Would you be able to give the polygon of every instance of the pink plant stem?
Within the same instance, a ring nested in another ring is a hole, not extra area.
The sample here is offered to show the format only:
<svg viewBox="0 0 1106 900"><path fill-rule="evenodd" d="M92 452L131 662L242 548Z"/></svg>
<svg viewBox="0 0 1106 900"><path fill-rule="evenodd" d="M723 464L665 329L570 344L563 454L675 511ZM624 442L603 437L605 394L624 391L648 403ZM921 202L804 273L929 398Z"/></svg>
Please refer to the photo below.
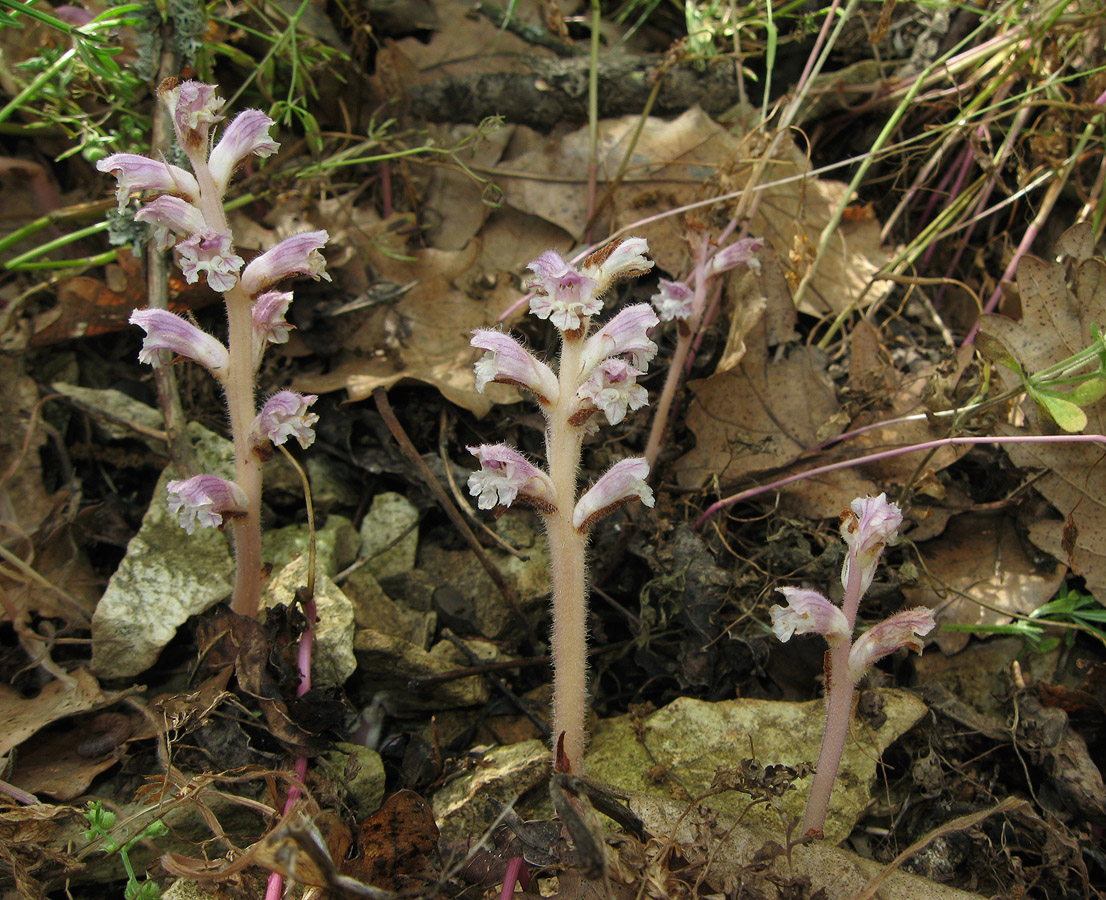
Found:
<svg viewBox="0 0 1106 900"><path fill-rule="evenodd" d="M966 144L961 148L959 167L954 166L948 174L956 173L955 180L949 194L954 197L958 194L962 187L974 157L970 145ZM931 217L938 197L944 192L944 179L936 192L932 194L927 204L922 223L924 225ZM921 261L921 266L923 270L927 269L938 244L934 241L930 243Z"/></svg>
<svg viewBox="0 0 1106 900"><path fill-rule="evenodd" d="M529 888L531 879L524 858L520 856L510 858L504 875L504 879L500 894L500 900L509 900L513 895L516 882L520 884L525 890Z"/></svg>
<svg viewBox="0 0 1106 900"><path fill-rule="evenodd" d="M843 755L851 721L855 684L849 676L850 639L840 642L825 653L825 670L826 717L822 741L813 781L805 809L801 834L813 832L818 836L822 834L833 788ZM853 557L842 606L850 636L853 631L862 592L863 567Z"/></svg>
<svg viewBox="0 0 1106 900"><path fill-rule="evenodd" d="M311 666L316 614L316 604L313 598L305 602L304 609L308 624L300 640L297 655L297 665L300 676L300 683L297 689L297 697L302 697L311 689ZM293 769L297 781L291 785L283 808L283 815L288 815L301 795L298 785L305 783L308 766L307 756L298 756L294 762ZM279 900L283 890L283 879L279 873L273 872L270 876L267 885L265 900Z"/></svg>
<svg viewBox="0 0 1106 900"><path fill-rule="evenodd" d="M688 320L678 322L677 344L670 363L661 395L656 404L644 455L648 461L652 472L666 431L673 402L688 362L694 336L702 320L706 299L709 238L703 234L697 266L690 277L694 284L693 316ZM728 228L727 233L733 229Z"/></svg>
<svg viewBox="0 0 1106 900"><path fill-rule="evenodd" d="M565 333L563 339L559 370L560 389L558 398L547 416L546 444L548 471L557 499L556 510L544 515L550 554L553 595L553 620L551 649L554 672L553 721L554 752L562 734L564 752L572 774L583 775L584 731L587 703L587 626L588 604L586 576L586 536L577 531L573 523L583 430L571 424L569 418L576 404L575 381L581 365L582 340L580 333Z"/></svg>
<svg viewBox="0 0 1106 900"><path fill-rule="evenodd" d="M697 531L715 513L737 503L783 487L802 480L830 472L868 464L879 460L942 447L960 445L1038 443L1100 443L1106 448L1106 434L1078 434L1076 435L967 437L939 439L866 455L814 468L746 490L717 501L709 506L695 522L693 528Z"/></svg>

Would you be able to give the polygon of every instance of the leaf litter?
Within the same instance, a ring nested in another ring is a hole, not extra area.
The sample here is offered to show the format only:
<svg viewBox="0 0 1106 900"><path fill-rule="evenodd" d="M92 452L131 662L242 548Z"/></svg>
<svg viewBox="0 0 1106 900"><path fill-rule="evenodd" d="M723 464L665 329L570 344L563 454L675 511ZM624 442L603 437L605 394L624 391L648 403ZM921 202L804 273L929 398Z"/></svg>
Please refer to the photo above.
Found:
<svg viewBox="0 0 1106 900"><path fill-rule="evenodd" d="M102 688L86 670L29 653L46 672L70 677L4 691L5 757L17 757L10 783L69 803L94 793L129 797L128 765L167 766L140 795L180 803L195 788L204 827L194 841L224 840L234 870L180 853L164 857L166 870L258 891L247 867L255 863L331 891L409 890L432 897L468 866L476 884L490 887L522 843L567 867L546 889L564 897L651 896L859 896L880 867L843 850L795 845L774 803L817 751L817 704L787 704L778 696L711 704L689 697L619 718L608 700L592 751L615 759L605 780L634 789L628 804L645 825L603 834L586 811L569 841L556 823L515 818L487 835L490 858L438 839L437 824L419 793L399 791L356 829L310 800L261 839L257 820L228 840L224 816L203 805L224 788L275 823L271 781L285 753L322 745L311 711L352 718L342 700L314 696L314 711L294 706L290 650L299 629L294 617L273 620L264 632L206 609L208 599L174 616L166 636L151 647L123 635L112 645L93 624L93 658L115 660L125 668L97 667L101 677L127 679L179 661L179 642L197 638L201 667L148 705L159 727L134 715L131 730L96 758L77 754L62 728L120 704L123 692ZM336 235L337 310L305 323L281 360L304 390L346 393L350 421L372 428L358 404L379 387L403 393L417 408L428 385L461 410L510 424L518 394L506 388L479 395L472 386L470 329L495 324L519 296L522 267L544 249L580 245L586 216L587 130L564 125L548 136L510 125L475 142L473 126L439 127L434 136L485 182L443 167L424 176L405 171L421 213L383 215L353 192L314 203L309 215ZM879 241L879 222L866 216L842 223L799 311L790 300L833 208L849 199L845 185L813 176L805 154L784 141L750 228L770 241L759 274L727 285L725 317L687 387L682 431L663 463L685 493L746 485L826 460L824 445L847 430L933 408L935 382L954 392L966 366L922 355L905 360L901 341L864 320L851 332L846 373L833 355L800 341L800 318L880 304L890 287L874 279L892 254ZM919 601L948 604L943 615L968 626L1001 624L1050 598L1068 565L1104 600L1100 449L1019 445L1004 452L1058 514L1014 526L1005 518L982 518L959 486L941 481L964 453L945 448L925 463L886 460L797 483L783 492L770 524L790 515L811 545L809 564L824 562L827 527L848 498L921 481L933 506L918 513L917 577L888 585ZM470 815L499 775L516 774L503 799L538 800L533 816L549 815L547 751L540 742L488 751L462 742L446 747L426 711L456 705L468 719L506 720L501 700L455 656L421 638L454 603L440 591L463 561L436 526L420 538L418 563L374 588L406 615L403 637L374 630L368 606L355 606L355 653L373 677L350 683L368 729L389 722L381 748L392 787L411 782L420 747L434 763L421 788L439 811L450 788L462 794L455 809ZM633 551L654 581L657 619L618 608L644 581L619 570L603 581L620 599L595 617L599 636L618 627L638 639L614 650L626 656L648 644L648 629L677 631L677 663L623 670L606 657L594 662L607 690L630 670L667 687L653 695L668 700L720 676L752 685L767 651L762 627L731 635L723 624L765 617L750 598L737 598L736 566L764 587L781 577L782 561L707 542L695 551L724 561L670 585L661 567L688 559L671 535L638 523L654 552ZM764 136L727 129L695 109L671 121L647 118L618 190L598 212L594 233L611 233L645 216L743 188ZM1084 232L1066 237L1068 265L1029 259L1018 272L1021 321L987 317L984 329L1030 374L1085 348L1103 321L1106 277ZM1092 749L1078 732L1100 727L1085 709L1066 709L1058 664L1006 705L1022 717L1018 732L998 752L1027 752L1048 792L1041 807L1058 816L1101 818L1103 790ZM24 562L60 590L66 574L88 574L72 541L49 556L44 523L67 514L47 489L41 462L47 434L29 427L38 392L16 366L3 380L20 388L3 399L26 430L5 432L4 522L25 537ZM476 46L489 42L508 70L533 48L469 16L464 4L442 3L431 40L405 39L391 49L398 71L423 79L453 70L463 74ZM38 874L75 869L52 820L73 817L71 806L6 807L0 820L18 889L33 897ZM940 728L954 719L931 704L932 731L898 725L870 747L859 733L854 749L863 762L839 837L904 783L873 788L880 753L896 766L913 736L955 746ZM140 289L132 272L124 285L72 280L59 291L58 315L34 323L41 344L81 334L80 306ZM711 213L660 220L644 229L659 267L674 278L689 269L688 237ZM4 611L17 630L53 618L80 630L87 601L68 609L35 588ZM1006 832L944 816L978 845L1002 841L1014 827L1044 847L1046 829L1022 808L991 805ZM639 120L630 117L599 122L601 179L620 171ZM850 441L850 452L925 439L940 433L925 416ZM794 706L795 724L768 741L766 721L704 726L701 717L745 706L780 715ZM888 896L953 897L963 893L895 874L881 888ZM273 210L257 240L303 220L296 201ZM501 648L481 642L486 660L515 665L520 639L504 631ZM551 800L565 824L594 801L569 784L567 801ZM938 647L973 668L967 634L941 633ZM689 799L711 792L720 778L742 798L733 807ZM1034 434L1051 427L1028 402L1014 434ZM132 594L157 626L166 626L164 606L144 595L164 587ZM745 827L752 800L772 811L766 833ZM175 768L179 762L222 772L203 784ZM793 758L779 751L802 727L812 741ZM1050 569L1021 542L1022 533L1059 562ZM15 861L10 848L35 841L39 859ZM1087 431L1103 431L1099 403L1086 407ZM485 820L468 819L468 838L484 837ZM810 648L798 648L785 665L801 669ZM731 640L752 650L733 668ZM665 732L688 709L692 725ZM4 569L5 588L28 585ZM619 548L604 544L617 571ZM154 763L155 745L174 753ZM924 704L904 693L920 719ZM1017 672L1013 652L999 666ZM990 797L1009 787L992 779ZM611 749L638 754L628 764ZM673 596L688 607L671 615ZM121 324L105 312L104 329ZM941 773L955 782L953 761Z"/></svg>

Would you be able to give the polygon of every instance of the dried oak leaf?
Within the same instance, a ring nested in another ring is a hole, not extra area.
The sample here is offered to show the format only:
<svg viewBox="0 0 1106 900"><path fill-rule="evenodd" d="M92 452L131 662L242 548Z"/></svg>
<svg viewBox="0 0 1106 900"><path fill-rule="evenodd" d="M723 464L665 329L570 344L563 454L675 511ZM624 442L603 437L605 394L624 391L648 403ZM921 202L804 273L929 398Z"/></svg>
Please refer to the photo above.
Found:
<svg viewBox="0 0 1106 900"><path fill-rule="evenodd" d="M924 572L919 586L904 589L908 604L935 608L939 624L988 625L1009 623L1014 613L1026 614L1053 597L1066 571L1061 566L1050 572L1041 572L1027 556L1013 524L1009 519L965 514L951 520L943 536L918 545ZM949 631L938 628L931 636L945 654L951 654L963 649L971 637L969 632Z"/></svg>
<svg viewBox="0 0 1106 900"><path fill-rule="evenodd" d="M797 464L805 451L841 430L833 421L838 409L834 388L825 372L826 358L814 347L791 346L786 353L769 355L763 322L749 333L745 357L737 367L688 384L691 395L686 422L696 437L696 447L673 464L680 487L698 488L714 479L725 488L738 484L749 485L753 475L763 480L800 471ZM849 468L796 482L782 489L781 499L786 507L809 516L828 518L836 516L848 498L879 493L881 489Z"/></svg>
<svg viewBox="0 0 1106 900"><path fill-rule="evenodd" d="M1020 323L1001 315L982 316L981 329L987 340L980 347L1001 360L1003 351L1013 357L1027 374L1034 374L1088 347L1094 340L1094 327L1106 326L1106 262L1101 258L1082 258L1075 254L1072 261L1072 287L1068 283L1064 265L1027 256L1019 266L1016 278L1023 308ZM1034 483L1034 488L1056 508L1062 519L1034 522L1028 532L1033 543L1071 566L1100 603L1106 604L1106 468L1101 444L1004 444L1004 450L1015 465L1044 472ZM1004 427L1001 432L1014 435L1041 435L1043 425L1033 402L1023 403L1025 427ZM1106 434L1106 403L1100 401L1084 408L1087 419L1086 433ZM1069 232L1061 240L1061 248L1074 254L1086 253L1086 242ZM1000 370L1009 387L1019 387L1022 379L1001 365Z"/></svg>
<svg viewBox="0 0 1106 900"><path fill-rule="evenodd" d="M360 824L357 836L358 856L342 865L342 874L381 889L398 891L425 888L438 882L440 869L437 853L438 829L429 806L416 792L403 789L388 798L377 812Z"/></svg>

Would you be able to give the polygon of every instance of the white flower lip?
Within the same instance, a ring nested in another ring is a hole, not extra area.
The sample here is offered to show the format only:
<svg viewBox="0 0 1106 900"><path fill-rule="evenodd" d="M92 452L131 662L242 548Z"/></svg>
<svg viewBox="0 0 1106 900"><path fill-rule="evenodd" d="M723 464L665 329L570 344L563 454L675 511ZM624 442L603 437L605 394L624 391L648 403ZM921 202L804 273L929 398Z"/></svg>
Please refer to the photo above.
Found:
<svg viewBox="0 0 1106 900"><path fill-rule="evenodd" d="M625 417L629 409L636 410L648 404L648 391L635 380L645 373L633 367L624 359L613 357L598 365L577 393L580 398L589 402L602 411L611 425L618 425Z"/></svg>
<svg viewBox="0 0 1106 900"><path fill-rule="evenodd" d="M692 288L682 281L672 281L662 278L658 282L658 292L652 296L651 301L662 321L669 321L678 319L687 320L691 319L695 312L694 307L695 294Z"/></svg>
<svg viewBox="0 0 1106 900"><path fill-rule="evenodd" d="M221 527L225 518L243 514L246 510L247 500L244 491L235 483L207 473L184 480L172 481L168 484L168 505L171 513L178 516L180 525L189 535L194 532L196 525L207 527Z"/></svg>
<svg viewBox="0 0 1106 900"><path fill-rule="evenodd" d="M794 634L818 633L822 635L831 646L848 640L850 632L846 618L842 610L815 590L789 587L782 587L777 589L789 601L787 606L773 605L770 610L773 632L781 642L788 642Z"/></svg>
<svg viewBox="0 0 1106 900"><path fill-rule="evenodd" d="M294 437L303 450L312 445L315 439L314 425L318 422L318 415L307 410L318 399L317 395L302 394L289 390L282 390L270 397L251 425L250 443L254 448L263 447L267 442L277 447Z"/></svg>
<svg viewBox="0 0 1106 900"><path fill-rule="evenodd" d="M478 506L482 509L492 509L498 506L510 506L518 496L527 500L543 511L551 511L556 508L556 495L552 483L547 474L534 466L518 451L504 444L486 444L467 448L479 461L482 468L470 474L468 484L469 493L478 499Z"/></svg>

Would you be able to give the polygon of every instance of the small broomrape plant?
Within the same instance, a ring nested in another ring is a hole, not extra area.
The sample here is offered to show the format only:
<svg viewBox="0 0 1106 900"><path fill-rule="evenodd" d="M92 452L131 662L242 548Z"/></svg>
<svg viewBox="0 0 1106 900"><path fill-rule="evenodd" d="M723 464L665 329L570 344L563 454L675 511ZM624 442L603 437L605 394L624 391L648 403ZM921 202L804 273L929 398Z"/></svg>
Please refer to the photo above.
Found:
<svg viewBox="0 0 1106 900"><path fill-rule="evenodd" d="M201 363L223 386L233 438L236 470L233 482L206 473L168 484L169 507L189 534L198 525L220 527L229 519L233 529L237 576L231 609L242 615L257 616L261 586L261 508L262 464L272 456L273 448L294 437L304 449L312 443L318 416L308 410L318 397L285 390L277 392L258 410L256 402L256 374L268 343L286 343L291 326L284 320L293 294L273 289L286 278L303 275L329 280L320 252L329 237L324 230L292 235L247 264L235 253L234 238L223 207L223 198L235 169L251 156L268 157L280 148L268 133L275 122L259 110L243 110L226 128L213 146L211 127L220 121L223 102L213 85L168 79L159 86L158 99L168 107L178 141L193 171L136 154L118 153L97 162L97 168L118 178L118 204L122 211L133 192L154 192L134 217L153 226L161 249L175 248L178 264L190 284L204 277L209 287L223 295L228 319L228 341L226 345L181 317L162 309L136 309L129 320L147 332L139 359L156 367L167 362L165 351Z"/></svg>
<svg viewBox="0 0 1106 900"><path fill-rule="evenodd" d="M511 446L495 444L467 448L478 458L481 468L469 476L468 487L482 509L510 506L516 499L530 503L543 517L550 549L553 596L552 654L554 670L553 731L556 770L583 775L584 725L587 702L587 607L586 548L590 528L618 507L637 498L650 507L654 497L646 482L650 466L644 458L629 458L616 463L588 490L578 497L577 487L583 438L598 428L593 416L600 411L612 426L649 402L646 389L637 383L658 350L647 334L659 321L649 304L630 305L593 332L593 319L602 309L602 297L615 283L647 273L654 264L644 256L649 247L644 239L631 238L598 250L573 268L555 251L547 251L531 263L531 313L552 322L561 332L560 357L556 372L507 334L493 329L474 330L471 345L486 352L474 367L479 391L492 381L528 389L545 417L546 470L538 468Z"/></svg>
<svg viewBox="0 0 1106 900"><path fill-rule="evenodd" d="M820 752L802 826L802 833L821 838L833 787L848 734L856 685L874 663L903 647L922 653L922 638L935 627L933 611L923 607L897 612L852 640L859 602L870 586L883 549L895 540L902 518L900 509L883 495L856 499L841 515L841 534L849 548L842 568L843 602L840 608L815 590L787 587L778 589L787 598L788 606L774 605L770 610L773 632L784 643L794 634L821 633L829 645L825 661L826 720Z"/></svg>

